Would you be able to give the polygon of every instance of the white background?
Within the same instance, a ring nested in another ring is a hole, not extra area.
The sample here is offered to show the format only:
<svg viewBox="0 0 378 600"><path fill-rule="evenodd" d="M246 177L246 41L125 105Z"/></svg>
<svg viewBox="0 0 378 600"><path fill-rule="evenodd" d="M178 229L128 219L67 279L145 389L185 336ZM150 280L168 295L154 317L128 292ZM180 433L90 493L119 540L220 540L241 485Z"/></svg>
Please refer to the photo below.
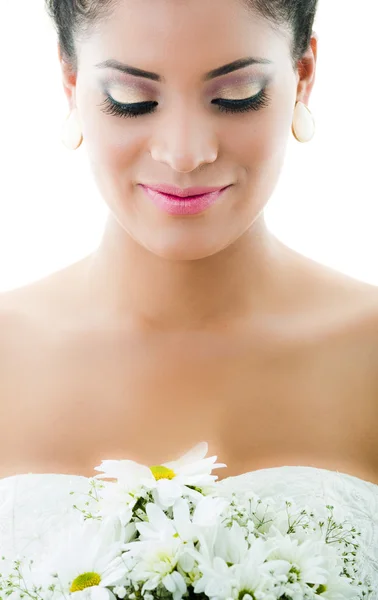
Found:
<svg viewBox="0 0 378 600"><path fill-rule="evenodd" d="M287 244L303 254L361 280L378 285L378 241L377 228L378 206L378 135L377 68L378 50L375 42L378 18L378 0L321 0L314 28L320 36L316 80L309 106L316 120L316 135L309 144L299 144L291 135L286 160L279 183L266 210L266 219L271 230ZM0 292L12 289L37 280L80 259L97 246L101 237L107 210L91 178L84 145L76 152L67 151L60 141L61 127L67 113L57 55L55 32L45 12L43 0L0 0L0 39L1 73L0 115L1 150L0 205Z"/></svg>

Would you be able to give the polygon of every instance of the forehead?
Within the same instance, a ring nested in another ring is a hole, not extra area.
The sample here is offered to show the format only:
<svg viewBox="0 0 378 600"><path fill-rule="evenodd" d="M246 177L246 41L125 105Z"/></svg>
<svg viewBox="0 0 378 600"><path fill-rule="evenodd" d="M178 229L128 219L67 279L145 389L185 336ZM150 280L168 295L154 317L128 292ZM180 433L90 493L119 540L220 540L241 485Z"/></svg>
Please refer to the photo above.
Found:
<svg viewBox="0 0 378 600"><path fill-rule="evenodd" d="M274 29L271 23L248 8L244 0L119 0L108 19L100 24L95 33L78 46L80 62L90 64L107 59L126 60L130 64L161 73L169 77L170 72L174 73L178 66L188 74L197 75L211 69L248 55L267 58L277 63L289 60L289 46L286 32Z"/></svg>

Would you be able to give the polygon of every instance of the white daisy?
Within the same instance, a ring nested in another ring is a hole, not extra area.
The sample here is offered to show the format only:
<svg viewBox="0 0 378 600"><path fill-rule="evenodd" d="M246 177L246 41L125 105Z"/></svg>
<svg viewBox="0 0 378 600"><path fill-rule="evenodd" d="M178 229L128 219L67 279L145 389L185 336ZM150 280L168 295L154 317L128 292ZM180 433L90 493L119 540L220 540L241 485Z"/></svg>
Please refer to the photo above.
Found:
<svg viewBox="0 0 378 600"><path fill-rule="evenodd" d="M67 531L64 536L55 540L55 546L51 547L49 557L44 559L35 567L34 576L34 581L39 584L45 589L52 584L56 587L54 594L54 599L62 596L75 598L75 600L110 600L115 598L111 591L105 588L123 584L127 573L127 569L121 557L124 531L118 519L107 519L102 521L90 519L82 522L80 526Z"/></svg>
<svg viewBox="0 0 378 600"><path fill-rule="evenodd" d="M218 477L210 474L213 469L227 466L222 463L216 463L217 458L216 456L205 458L208 451L208 445L205 441L198 444L178 460L164 463L162 465L152 466L151 470L157 482L150 487L154 490L154 499L165 508L172 507L176 500L184 494L191 494L190 486L202 489L212 486ZM149 486L149 482L145 484Z"/></svg>
<svg viewBox="0 0 378 600"><path fill-rule="evenodd" d="M208 451L208 444L204 442L197 445L178 460L149 467L127 460L105 460L94 470L102 470L103 474L94 476L94 478L112 478L118 480L118 484L129 494L137 498L144 495L143 491L147 489L153 492L155 502L163 508L172 507L176 500L185 494L190 496L193 501L198 501L201 496L198 491L190 489L190 486L202 489L212 485L217 477L210 474L213 469L227 466L216 462L217 456L205 458Z"/></svg>
<svg viewBox="0 0 378 600"><path fill-rule="evenodd" d="M217 476L210 476L212 469L226 467L224 463L216 463L217 456L205 458L208 451L208 444L205 442L201 442L194 447L179 459L175 461L169 462L163 464L166 468L171 470L175 473L175 477L187 485L199 487L210 485L217 479Z"/></svg>

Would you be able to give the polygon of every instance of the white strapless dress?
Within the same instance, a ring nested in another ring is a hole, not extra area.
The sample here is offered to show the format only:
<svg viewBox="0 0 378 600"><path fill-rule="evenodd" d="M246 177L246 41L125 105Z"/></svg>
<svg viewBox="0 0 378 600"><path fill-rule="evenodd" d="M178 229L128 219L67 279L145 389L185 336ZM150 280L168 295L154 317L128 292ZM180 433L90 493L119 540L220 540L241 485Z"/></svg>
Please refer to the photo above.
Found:
<svg viewBox="0 0 378 600"><path fill-rule="evenodd" d="M219 493L227 495L235 491L252 490L262 498L275 497L283 497L292 498L296 503L311 506L319 501L323 505L332 504L353 522L356 528L361 532L360 543L364 558L361 577L369 582L374 591L368 600L378 600L378 485L344 473L306 466L283 466L258 470L222 480L216 483ZM35 553L43 554L46 539L51 532L63 529L68 520L80 519L81 513L73 508L75 496L69 493L86 494L88 490L88 478L76 475L54 474L30 474L16 475L0 479L0 555L12 556L25 554L29 556Z"/></svg>

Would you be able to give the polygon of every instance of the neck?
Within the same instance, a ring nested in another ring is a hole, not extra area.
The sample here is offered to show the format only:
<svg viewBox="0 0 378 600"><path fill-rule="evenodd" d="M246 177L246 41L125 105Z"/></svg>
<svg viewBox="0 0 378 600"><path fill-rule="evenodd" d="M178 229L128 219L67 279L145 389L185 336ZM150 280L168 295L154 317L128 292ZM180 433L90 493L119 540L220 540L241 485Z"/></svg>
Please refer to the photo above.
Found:
<svg viewBox="0 0 378 600"><path fill-rule="evenodd" d="M200 260L175 262L158 257L134 241L111 216L108 221L99 248L89 257L87 279L90 305L108 321L127 322L150 328L179 329L216 326L223 323L226 318L228 323L268 311L272 305L280 306L283 287L287 288L287 282L283 272L283 261L286 247L269 232L262 215L252 228L232 245L217 254Z"/></svg>

